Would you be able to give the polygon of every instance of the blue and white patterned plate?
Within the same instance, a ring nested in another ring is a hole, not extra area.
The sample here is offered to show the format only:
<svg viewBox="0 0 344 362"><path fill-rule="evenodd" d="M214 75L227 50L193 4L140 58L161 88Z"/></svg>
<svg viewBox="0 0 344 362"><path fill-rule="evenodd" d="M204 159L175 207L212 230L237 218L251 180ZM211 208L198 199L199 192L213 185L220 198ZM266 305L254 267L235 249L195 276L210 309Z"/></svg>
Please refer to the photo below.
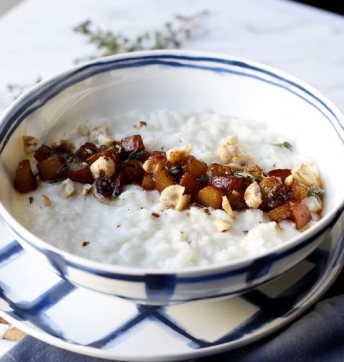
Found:
<svg viewBox="0 0 344 362"><path fill-rule="evenodd" d="M208 302L163 306L138 305L118 298L75 287L40 265L16 243L0 219L0 315L27 333L52 345L83 354L105 358L132 361L157 361L193 358L218 353L243 346L267 335L290 322L318 300L333 282L341 269L343 258L343 217L337 223L328 237L312 254L285 274L271 282L241 296Z"/></svg>

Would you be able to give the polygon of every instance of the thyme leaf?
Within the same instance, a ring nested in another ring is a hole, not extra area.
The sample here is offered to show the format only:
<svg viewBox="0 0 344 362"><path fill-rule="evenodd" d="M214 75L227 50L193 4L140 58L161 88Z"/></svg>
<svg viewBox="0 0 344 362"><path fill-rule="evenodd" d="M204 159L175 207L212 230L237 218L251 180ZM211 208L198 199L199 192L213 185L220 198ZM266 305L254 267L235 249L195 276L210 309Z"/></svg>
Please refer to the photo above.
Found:
<svg viewBox="0 0 344 362"><path fill-rule="evenodd" d="M29 197L29 203L32 204L34 199L33 197Z"/></svg>
<svg viewBox="0 0 344 362"><path fill-rule="evenodd" d="M79 63L80 61L94 59L120 53L144 50L149 50L175 48L180 48L185 39L190 38L192 29L196 26L200 19L204 17L208 12L204 11L189 17L178 15L174 17L174 22L166 22L161 30L150 31L145 31L133 39L130 38L120 33L115 34L110 31L104 31L100 29L94 29L90 20L85 21L74 28L75 32L80 33L87 36L90 43L95 44L100 54L91 55L85 59L77 59L75 63Z"/></svg>
<svg viewBox="0 0 344 362"><path fill-rule="evenodd" d="M325 191L318 188L314 188L310 187L308 192L308 196L311 196L320 197L325 195Z"/></svg>
<svg viewBox="0 0 344 362"><path fill-rule="evenodd" d="M57 174L59 175L63 173L69 172L70 171L70 167L66 164L63 165L58 169Z"/></svg>
<svg viewBox="0 0 344 362"><path fill-rule="evenodd" d="M290 149L288 150L292 151L292 145L288 142L284 142L282 143L278 143L273 145L280 147L281 148L285 147L284 148Z"/></svg>
<svg viewBox="0 0 344 362"><path fill-rule="evenodd" d="M137 151L137 148L136 150L129 154L128 159L140 159L143 155L143 151Z"/></svg>
<svg viewBox="0 0 344 362"><path fill-rule="evenodd" d="M172 166L169 170L167 166L165 166L166 169L171 175L175 175L179 173L182 169L182 167L180 166Z"/></svg>
<svg viewBox="0 0 344 362"><path fill-rule="evenodd" d="M209 176L204 174L203 174L196 180L200 183L201 183L208 180L209 178Z"/></svg>
<svg viewBox="0 0 344 362"><path fill-rule="evenodd" d="M251 173L256 171L254 170L249 170L247 171L235 171L233 175L236 177L243 178L250 178L254 181L259 181L260 179L260 177L253 174Z"/></svg>
<svg viewBox="0 0 344 362"><path fill-rule="evenodd" d="M60 182L64 180L62 178L58 178L53 180L52 180L47 183L52 184Z"/></svg>

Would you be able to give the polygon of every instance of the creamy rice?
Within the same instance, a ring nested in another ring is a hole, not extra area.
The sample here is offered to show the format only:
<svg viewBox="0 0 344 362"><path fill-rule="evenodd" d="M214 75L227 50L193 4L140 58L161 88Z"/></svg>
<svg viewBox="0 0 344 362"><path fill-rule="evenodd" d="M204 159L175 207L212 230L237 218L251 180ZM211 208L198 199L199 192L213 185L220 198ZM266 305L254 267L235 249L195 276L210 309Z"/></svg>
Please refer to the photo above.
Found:
<svg viewBox="0 0 344 362"><path fill-rule="evenodd" d="M127 185L115 206L104 205L97 200L92 193L83 197L78 189L75 195L67 199L63 195L61 184L40 183L37 190L28 194L18 196L16 206L16 218L29 230L49 243L65 251L87 258L105 263L138 267L167 269L200 266L226 262L247 256L259 254L272 248L299 234L292 221L284 221L277 225L269 220L268 215L257 209L234 211L235 219L231 219L225 211L211 209L208 215L202 208L194 207L181 211L166 208L161 202L158 191L145 191L140 186ZM96 119L84 122L90 128L100 125L107 125L111 131L111 136L117 140L135 134L140 134L148 151L159 150L165 151L190 143L192 147L192 155L208 163L219 162L216 150L226 137L234 134L238 136L240 150L255 157L257 165L266 171L278 168L292 169L298 164L305 163L319 178L319 171L315 163L309 158L275 145L287 141L293 145L294 139L286 139L253 122L225 117L207 111L178 113L166 110L147 114L141 111L134 111L113 119ZM214 222L217 218L232 221L232 228L225 232L218 232ZM77 147L89 139L75 133L67 136ZM312 211L318 204L316 197L309 197L305 201ZM47 195L52 203L47 206L41 194ZM84 247L83 242L90 242ZM312 220L310 226L317 221ZM318 216L314 213L314 220Z"/></svg>

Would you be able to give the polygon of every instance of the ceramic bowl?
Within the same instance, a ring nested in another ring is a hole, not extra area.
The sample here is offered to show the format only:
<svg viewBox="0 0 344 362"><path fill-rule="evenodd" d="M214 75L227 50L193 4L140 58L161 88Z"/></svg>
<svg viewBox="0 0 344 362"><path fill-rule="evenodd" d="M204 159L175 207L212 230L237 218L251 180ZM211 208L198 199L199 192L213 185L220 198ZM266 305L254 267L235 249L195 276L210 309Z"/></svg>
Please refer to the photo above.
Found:
<svg viewBox="0 0 344 362"><path fill-rule="evenodd" d="M224 55L185 51L142 52L113 56L75 67L38 84L13 103L1 118L0 129L1 176L0 191L1 202L0 211L6 223L22 246L48 268L73 284L140 303L156 305L205 300L243 293L282 274L302 260L323 241L343 211L344 200L342 163L343 157L343 115L324 95L298 79L283 72L255 62ZM297 136L297 148L300 153L311 156L317 163L321 171L326 191L324 211L321 221L291 240L263 254L220 265L163 271L154 269L141 269L109 265L84 259L57 249L35 236L17 222L13 215L13 201L15 194L12 184L17 163L25 157L20 144L22 135L31 135L43 140L50 135L58 134L84 120L94 117L108 117L135 109L154 111L164 108L173 110L209 108L219 113L264 123L270 130L291 137Z"/></svg>

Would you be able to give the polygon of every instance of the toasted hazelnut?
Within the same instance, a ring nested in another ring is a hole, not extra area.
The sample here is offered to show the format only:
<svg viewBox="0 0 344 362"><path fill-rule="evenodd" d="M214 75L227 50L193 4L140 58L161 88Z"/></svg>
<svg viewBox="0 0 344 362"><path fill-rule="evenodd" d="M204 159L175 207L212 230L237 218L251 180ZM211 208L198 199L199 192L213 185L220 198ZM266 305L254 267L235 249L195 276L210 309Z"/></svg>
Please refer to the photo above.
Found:
<svg viewBox="0 0 344 362"><path fill-rule="evenodd" d="M185 194L186 195L182 195L182 196L179 200L176 206L175 205L175 210L180 211L184 210L184 209L188 208L188 207L190 203L191 195Z"/></svg>
<svg viewBox="0 0 344 362"><path fill-rule="evenodd" d="M231 135L226 138L226 143L230 145L237 145L239 142L238 137L235 135Z"/></svg>
<svg viewBox="0 0 344 362"><path fill-rule="evenodd" d="M166 188L161 192L160 199L163 204L167 207L176 209L176 210L180 211L188 207L190 200L190 195L183 195L184 191L185 191L185 187L178 185L171 185Z"/></svg>
<svg viewBox="0 0 344 362"><path fill-rule="evenodd" d="M96 161L91 164L90 169L94 178L96 179L103 178L107 178L111 177L114 173L116 169L116 166L114 162L111 158L107 158L103 156L100 156Z"/></svg>
<svg viewBox="0 0 344 362"><path fill-rule="evenodd" d="M297 165L292 171L292 177L306 186L310 186L314 184L317 180L316 177L312 171L308 166L304 164L299 164L301 165Z"/></svg>
<svg viewBox="0 0 344 362"><path fill-rule="evenodd" d="M81 193L84 197L85 196L90 193L91 189L92 189L92 185L90 184L84 184L81 188Z"/></svg>
<svg viewBox="0 0 344 362"><path fill-rule="evenodd" d="M43 194L41 195L44 202L46 206L50 206L51 205L51 201L49 197L47 195Z"/></svg>
<svg viewBox="0 0 344 362"><path fill-rule="evenodd" d="M184 160L190 155L191 149L191 144L187 144L184 146L179 148L175 148L170 150L166 152L166 157L168 161L174 164L180 162Z"/></svg>
<svg viewBox="0 0 344 362"><path fill-rule="evenodd" d="M214 221L214 223L216 226L219 232L223 232L228 231L231 227L232 226L231 222L223 219L218 219Z"/></svg>
<svg viewBox="0 0 344 362"><path fill-rule="evenodd" d="M284 184L287 186L291 186L292 183L294 178L293 179L293 175L289 175L284 181Z"/></svg>
<svg viewBox="0 0 344 362"><path fill-rule="evenodd" d="M249 167L252 167L256 165L254 157L248 154L239 154L234 157L233 158L230 164L230 167L238 170Z"/></svg>
<svg viewBox="0 0 344 362"><path fill-rule="evenodd" d="M218 146L217 152L220 159L224 164L229 164L235 156L236 156L241 153L240 152L239 148L236 146L226 143L227 144L222 144Z"/></svg>
<svg viewBox="0 0 344 362"><path fill-rule="evenodd" d="M68 178L62 182L62 186L64 193L65 198L69 198L74 192L75 191L74 182Z"/></svg>
<svg viewBox="0 0 344 362"><path fill-rule="evenodd" d="M27 153L32 153L36 151L42 144L37 138L30 136L22 136L22 138L24 150Z"/></svg>
<svg viewBox="0 0 344 362"><path fill-rule="evenodd" d="M246 188L244 196L245 201L247 205L251 208L257 209L262 202L261 193L260 188L257 182L255 181Z"/></svg>
<svg viewBox="0 0 344 362"><path fill-rule="evenodd" d="M148 173L155 173L157 171L161 168L161 164L156 162L155 160L151 159L147 159L143 164L142 166L144 170Z"/></svg>
<svg viewBox="0 0 344 362"><path fill-rule="evenodd" d="M235 218L234 215L232 208L227 197L228 196L223 196L222 199L222 207L230 217Z"/></svg>

